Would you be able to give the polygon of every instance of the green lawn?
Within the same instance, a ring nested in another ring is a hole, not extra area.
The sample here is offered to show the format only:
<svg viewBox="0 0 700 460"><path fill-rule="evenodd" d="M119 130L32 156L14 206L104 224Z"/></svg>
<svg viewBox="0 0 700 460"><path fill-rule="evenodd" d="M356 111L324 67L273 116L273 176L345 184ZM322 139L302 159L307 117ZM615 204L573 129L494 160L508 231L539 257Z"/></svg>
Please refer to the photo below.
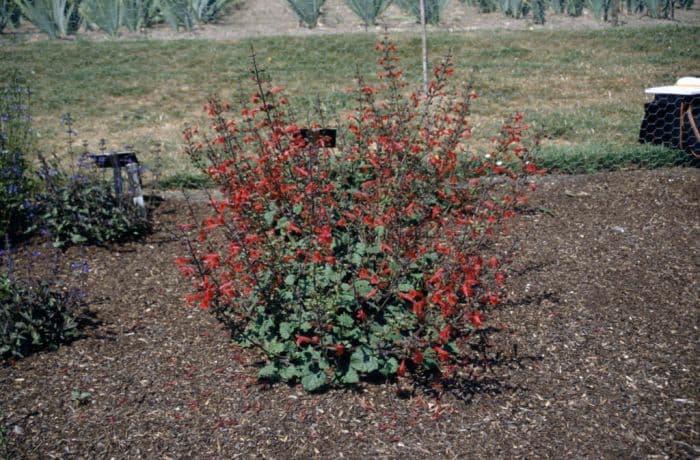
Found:
<svg viewBox="0 0 700 460"><path fill-rule="evenodd" d="M284 85L302 123L314 117L313 102L319 98L328 113L344 112L353 102L343 89L352 86L354 74L372 75L375 70L377 36L370 34L262 38L227 42L198 40L48 41L0 45L0 79L10 69L20 69L34 88L33 112L42 150L62 151L60 115L70 111L81 140L87 140L94 149L102 137L111 148L127 144L134 146L146 164L154 164L158 149L168 175L187 170L187 163L179 154L179 134L184 124L201 122L202 106L210 94L233 98L246 82L251 45L276 84ZM428 37L432 64L449 51L454 55L459 78L473 80L480 96L474 107L475 134L484 136L508 114L523 110L533 127L544 135L547 148L569 152L590 151L592 145L633 146L643 114L643 103L651 98L643 93L646 86L672 83L680 76L700 74L700 27L657 27L580 32L553 31L493 31L433 34ZM420 84L420 38L414 34L393 35L410 83Z"/></svg>

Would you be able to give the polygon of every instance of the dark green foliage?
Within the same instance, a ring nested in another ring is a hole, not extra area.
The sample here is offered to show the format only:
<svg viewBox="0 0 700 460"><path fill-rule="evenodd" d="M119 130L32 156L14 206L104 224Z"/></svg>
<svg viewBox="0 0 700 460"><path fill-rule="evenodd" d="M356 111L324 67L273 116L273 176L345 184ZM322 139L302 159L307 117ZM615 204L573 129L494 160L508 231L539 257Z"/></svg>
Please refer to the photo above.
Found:
<svg viewBox="0 0 700 460"><path fill-rule="evenodd" d="M19 74L14 74L9 77L7 84L0 88L0 237L8 236L13 239L22 233L26 215L26 204L31 188L27 175L29 167L26 160L26 155L31 148L32 140L31 130L30 101L31 91Z"/></svg>
<svg viewBox="0 0 700 460"><path fill-rule="evenodd" d="M55 349L61 344L79 337L78 318L85 312L85 305L79 292L75 290L63 289L58 284L41 279L35 279L29 282L15 281L5 274L0 274L0 356L5 357L19 358L39 349Z"/></svg>
<svg viewBox="0 0 700 460"><path fill-rule="evenodd" d="M83 157L80 162L79 171L73 174L66 173L56 164L51 165L42 156L39 174L42 190L36 197L34 206L37 217L31 230L43 230L49 234L55 247L85 244L104 245L108 243L135 239L149 232L149 222L141 209L132 203L128 197L116 196L112 189L112 184L98 175L92 168L89 158Z"/></svg>

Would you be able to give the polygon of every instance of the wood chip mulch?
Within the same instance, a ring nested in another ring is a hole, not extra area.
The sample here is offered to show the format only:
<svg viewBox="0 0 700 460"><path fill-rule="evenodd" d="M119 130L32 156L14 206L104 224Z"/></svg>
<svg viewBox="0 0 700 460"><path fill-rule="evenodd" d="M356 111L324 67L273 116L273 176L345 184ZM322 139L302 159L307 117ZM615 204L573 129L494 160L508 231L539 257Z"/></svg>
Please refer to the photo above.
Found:
<svg viewBox="0 0 700 460"><path fill-rule="evenodd" d="M511 326L493 338L502 358L478 381L437 399L419 390L410 398L399 398L395 384L366 384L354 390L334 390L311 395L286 385L262 386L249 377L255 370L254 358L230 344L226 333L210 315L187 306L183 300L188 287L174 268L174 258L185 251L169 230L186 219L185 207L177 200L166 199L155 211L156 232L144 241L108 248L72 249L67 258L85 257L92 270L86 282L92 310L100 324L86 331L86 337L56 351L39 353L0 368L0 422L7 429L0 457L17 458L361 458L695 458L700 456L698 339L700 210L700 169L667 169L648 171L625 171L583 176L544 176L531 200L530 210L515 221L507 244L515 244L508 282L509 300L490 319ZM90 394L82 403L72 398L73 390Z"/></svg>

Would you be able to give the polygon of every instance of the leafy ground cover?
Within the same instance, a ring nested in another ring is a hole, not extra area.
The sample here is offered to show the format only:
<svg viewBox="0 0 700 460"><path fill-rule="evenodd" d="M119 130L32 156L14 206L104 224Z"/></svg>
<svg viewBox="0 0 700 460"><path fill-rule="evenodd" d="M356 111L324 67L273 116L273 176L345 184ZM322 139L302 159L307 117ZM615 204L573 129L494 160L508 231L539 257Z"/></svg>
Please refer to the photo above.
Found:
<svg viewBox="0 0 700 460"><path fill-rule="evenodd" d="M202 104L210 94L228 97L237 92L236 82L246 75L252 45L276 83L286 87L292 107L297 107L303 117L312 117L313 109L319 99L330 123L352 105L352 95L345 91L353 74L373 74L375 34L319 34L303 36L251 38L231 41L189 40L148 40L3 43L0 66L16 67L31 79L37 130L44 148L61 150L60 115L71 111L80 139L93 143L104 137L112 148L127 144L134 146L147 166L163 165L164 177L188 172L186 160L180 155L179 136L184 124L199 119ZM437 31L429 36L432 57L436 58L452 50L457 74L472 79L480 97L473 107L476 138L494 131L509 114L525 109L525 120L543 135L545 146L569 153L589 150L591 141L620 147L635 144L647 96L642 92L645 87L673 82L680 76L700 73L698 48L693 46L700 28L664 26L648 28L571 31L561 30L515 31L493 30L457 33ZM391 39L396 42L411 84L420 80L420 37L412 33L398 33Z"/></svg>
<svg viewBox="0 0 700 460"><path fill-rule="evenodd" d="M86 286L99 327L87 330L87 337L51 353L36 354L0 370L0 405L6 433L5 454L10 457L183 457L230 458L237 455L279 458L337 457L447 458L580 457L610 458L654 456L690 459L698 455L697 406L700 396L694 377L700 372L696 356L698 313L698 204L700 172L691 168L615 172L581 176L544 176L531 198L530 211L519 218L504 247L513 246L507 304L491 318L514 326L499 339L491 370L470 387L455 388L436 401L418 389L410 398L399 399L394 386L366 384L355 391L332 390L315 396L285 385L261 386L245 378L260 365L229 343L227 334L209 314L185 305L182 299L188 290L171 262L184 250L168 229L187 218L182 201L167 200L155 211L155 232L142 242L80 252L92 270ZM80 248L71 248L66 256L77 257Z"/></svg>

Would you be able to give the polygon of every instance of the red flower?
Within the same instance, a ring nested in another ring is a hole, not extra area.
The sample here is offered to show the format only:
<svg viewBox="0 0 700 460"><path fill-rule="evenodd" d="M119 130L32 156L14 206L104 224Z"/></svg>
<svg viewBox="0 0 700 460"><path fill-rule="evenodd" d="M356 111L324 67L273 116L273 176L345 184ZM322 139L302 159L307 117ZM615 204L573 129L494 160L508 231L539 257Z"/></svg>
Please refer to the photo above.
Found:
<svg viewBox="0 0 700 460"><path fill-rule="evenodd" d="M445 350L440 347L434 345L433 349L438 355L438 360L441 362L445 362L449 360L449 353Z"/></svg>
<svg viewBox="0 0 700 460"><path fill-rule="evenodd" d="M336 355L336 356L340 357L344 355L346 351L346 347L342 344L336 344L334 347Z"/></svg>
<svg viewBox="0 0 700 460"><path fill-rule="evenodd" d="M482 318L482 313L478 311L474 311L469 315L468 319L476 329L482 327L483 323Z"/></svg>
<svg viewBox="0 0 700 460"><path fill-rule="evenodd" d="M219 266L221 258L219 254L207 254L202 257L202 259L205 267L209 269L215 269Z"/></svg>
<svg viewBox="0 0 700 460"><path fill-rule="evenodd" d="M399 367L397 371L397 375L400 376L404 376L406 373L406 363L405 359L402 359L402 360Z"/></svg>
<svg viewBox="0 0 700 460"><path fill-rule="evenodd" d="M282 92L284 89L284 87L282 86L275 86L268 91L269 94L274 94Z"/></svg>
<svg viewBox="0 0 700 460"><path fill-rule="evenodd" d="M448 342L450 338L451 334L451 326L447 325L439 332L440 343L444 344Z"/></svg>
<svg viewBox="0 0 700 460"><path fill-rule="evenodd" d="M413 364L420 365L423 361L424 357L422 352L418 350L416 350L413 355L412 360L415 363Z"/></svg>
<svg viewBox="0 0 700 460"><path fill-rule="evenodd" d="M320 244L326 246L330 246L332 242L332 237L331 228L328 224L323 226L315 229L315 232L317 236L318 240Z"/></svg>
<svg viewBox="0 0 700 460"><path fill-rule="evenodd" d="M370 275L368 270L364 267L359 270L358 275L359 278L364 280L369 279L370 279Z"/></svg>
<svg viewBox="0 0 700 460"><path fill-rule="evenodd" d="M496 273L495 277L495 281L496 285L500 287L504 286L505 282L505 275L502 273Z"/></svg>
<svg viewBox="0 0 700 460"><path fill-rule="evenodd" d="M297 335L295 340L297 347L301 347L303 345L310 344L314 345L318 343L319 339L318 335L313 337L313 338L306 336Z"/></svg>
<svg viewBox="0 0 700 460"><path fill-rule="evenodd" d="M356 317L357 319L361 321L366 321L368 318L364 310L362 309L361 309L357 312Z"/></svg>
<svg viewBox="0 0 700 460"><path fill-rule="evenodd" d="M488 264L489 268L494 269L498 267L499 263L498 259L494 256L493 256L489 259Z"/></svg>

